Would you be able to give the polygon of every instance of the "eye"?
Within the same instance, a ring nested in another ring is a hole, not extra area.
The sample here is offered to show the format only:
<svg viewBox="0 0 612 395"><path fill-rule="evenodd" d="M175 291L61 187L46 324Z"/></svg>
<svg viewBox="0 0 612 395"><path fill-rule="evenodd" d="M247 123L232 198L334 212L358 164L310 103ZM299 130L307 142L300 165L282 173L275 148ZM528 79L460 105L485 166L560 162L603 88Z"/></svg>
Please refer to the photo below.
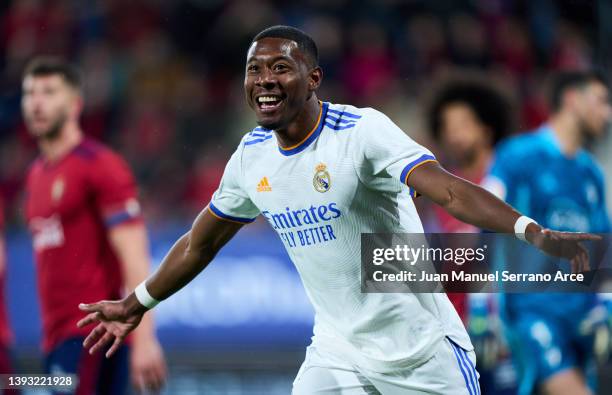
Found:
<svg viewBox="0 0 612 395"><path fill-rule="evenodd" d="M258 66L254 64L252 64L247 66L247 72L248 72L252 73L257 71L258 70Z"/></svg>
<svg viewBox="0 0 612 395"><path fill-rule="evenodd" d="M282 63L277 63L279 64L275 64L273 68L274 71L279 72L285 71L289 68L286 64Z"/></svg>

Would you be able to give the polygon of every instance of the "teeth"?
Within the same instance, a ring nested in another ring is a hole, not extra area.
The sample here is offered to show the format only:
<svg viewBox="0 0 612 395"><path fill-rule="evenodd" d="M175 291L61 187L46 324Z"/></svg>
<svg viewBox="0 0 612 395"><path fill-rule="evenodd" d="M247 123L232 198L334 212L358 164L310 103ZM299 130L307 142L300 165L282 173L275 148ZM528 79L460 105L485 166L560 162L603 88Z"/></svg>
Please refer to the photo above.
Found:
<svg viewBox="0 0 612 395"><path fill-rule="evenodd" d="M274 102L279 101L279 98L274 96L263 96L258 98L258 102L261 103Z"/></svg>

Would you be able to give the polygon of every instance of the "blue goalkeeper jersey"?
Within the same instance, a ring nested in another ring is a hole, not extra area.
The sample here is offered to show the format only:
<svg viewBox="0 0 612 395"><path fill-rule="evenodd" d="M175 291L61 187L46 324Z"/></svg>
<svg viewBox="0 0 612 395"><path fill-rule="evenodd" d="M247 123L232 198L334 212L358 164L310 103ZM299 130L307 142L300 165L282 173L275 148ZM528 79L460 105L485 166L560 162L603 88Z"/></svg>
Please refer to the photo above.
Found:
<svg viewBox="0 0 612 395"><path fill-rule="evenodd" d="M491 190L522 213L534 219L541 225L555 230L606 233L610 231L610 224L605 203L604 176L591 154L581 148L572 158L561 152L559 143L550 125L544 125L534 132L510 138L500 144L497 149L496 156L486 183ZM582 294L509 294L504 297L508 308L545 308L549 313L553 308L565 311L570 307L580 310L593 302L595 296ZM512 268L523 273L533 272L536 266L532 259L521 259L520 262L511 262ZM564 298L562 303L554 303L560 298Z"/></svg>

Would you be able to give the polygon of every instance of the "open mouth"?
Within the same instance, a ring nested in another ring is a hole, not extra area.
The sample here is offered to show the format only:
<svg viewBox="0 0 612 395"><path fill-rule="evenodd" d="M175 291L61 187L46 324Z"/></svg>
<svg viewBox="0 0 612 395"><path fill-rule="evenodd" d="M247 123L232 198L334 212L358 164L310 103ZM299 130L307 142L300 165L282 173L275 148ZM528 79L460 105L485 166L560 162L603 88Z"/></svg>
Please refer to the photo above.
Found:
<svg viewBox="0 0 612 395"><path fill-rule="evenodd" d="M266 113L272 112L278 109L283 101L283 97L276 95L263 95L265 96L260 96L256 98L256 102L261 112Z"/></svg>

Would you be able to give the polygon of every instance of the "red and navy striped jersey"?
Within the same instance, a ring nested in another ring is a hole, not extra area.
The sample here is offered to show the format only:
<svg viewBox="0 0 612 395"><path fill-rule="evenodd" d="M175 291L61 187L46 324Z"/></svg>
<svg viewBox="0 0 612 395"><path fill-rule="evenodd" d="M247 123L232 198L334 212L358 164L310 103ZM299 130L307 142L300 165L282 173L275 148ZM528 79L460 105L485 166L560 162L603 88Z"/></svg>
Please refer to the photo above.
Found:
<svg viewBox="0 0 612 395"><path fill-rule="evenodd" d="M98 143L86 139L58 161L50 163L41 158L37 159L30 168L26 183L25 210L28 226L32 234L43 326L43 348L48 351L61 341L69 337L87 334L91 328L77 329L76 323L84 314L77 309L78 302L89 302L120 297L123 283L118 259L110 244L107 234L109 228L126 222L141 221L140 211L134 179L125 161L110 149Z"/></svg>

